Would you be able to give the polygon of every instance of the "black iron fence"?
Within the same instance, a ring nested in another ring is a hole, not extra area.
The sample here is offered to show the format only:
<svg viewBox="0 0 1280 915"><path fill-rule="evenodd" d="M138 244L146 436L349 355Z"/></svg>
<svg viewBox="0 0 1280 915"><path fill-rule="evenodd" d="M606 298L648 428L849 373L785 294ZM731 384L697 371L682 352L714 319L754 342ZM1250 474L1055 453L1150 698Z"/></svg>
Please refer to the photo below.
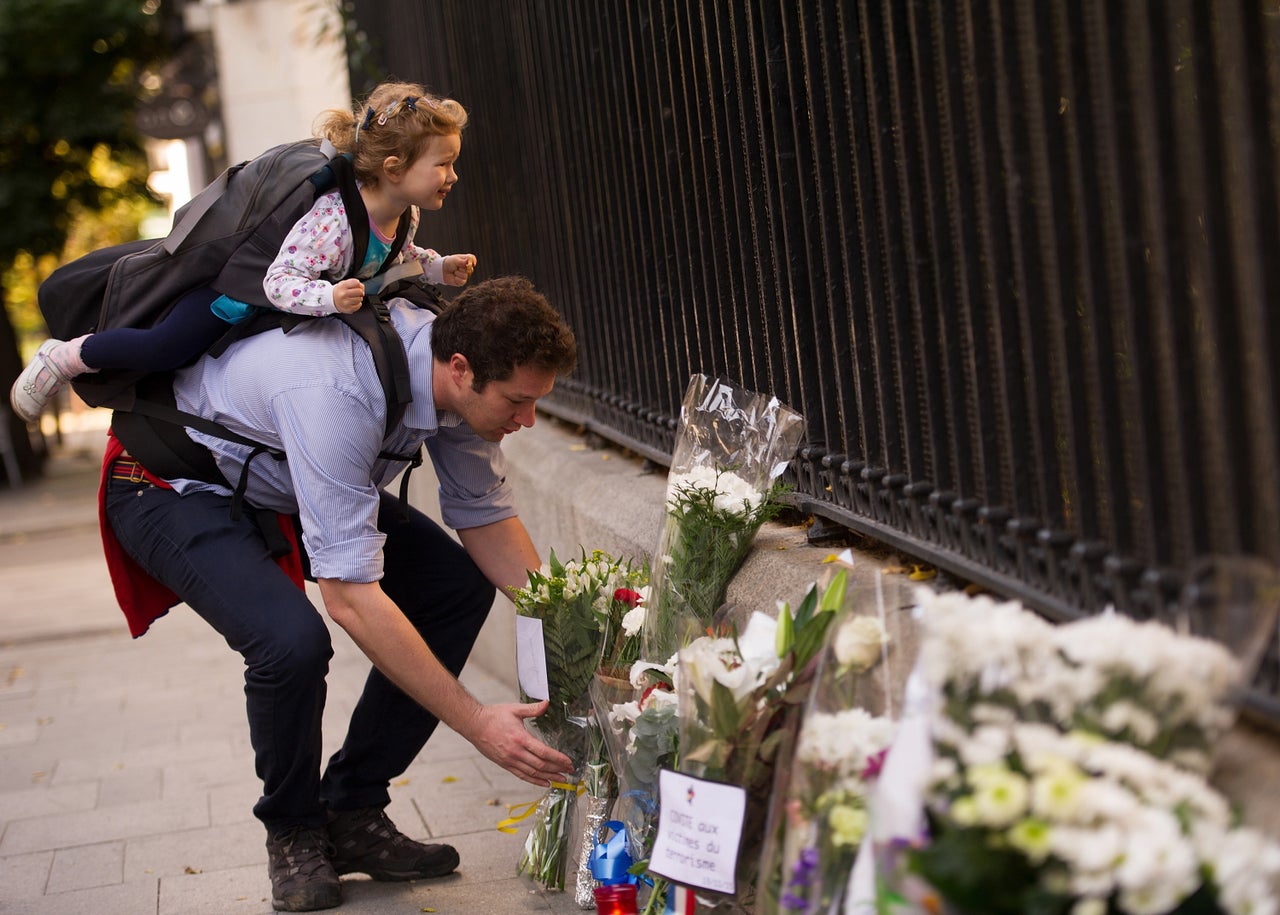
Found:
<svg viewBox="0 0 1280 915"><path fill-rule="evenodd" d="M1063 619L1113 606L1138 616L1167 615L1198 556L1251 554L1280 563L1280 378L1275 367L1280 286L1280 2L1161 0L846 0L747 0L359 0L355 19L371 39L377 72L423 81L465 103L472 115L459 168L462 179L443 213L426 218L421 240L443 251L475 251L482 272L525 273L564 311L582 341L581 367L547 408L662 463L670 456L678 403L691 373L707 373L776 395L807 416L808 440L793 466L797 498L821 520L871 535ZM1253 706L1280 721L1280 670L1274 641L1253 693Z"/></svg>

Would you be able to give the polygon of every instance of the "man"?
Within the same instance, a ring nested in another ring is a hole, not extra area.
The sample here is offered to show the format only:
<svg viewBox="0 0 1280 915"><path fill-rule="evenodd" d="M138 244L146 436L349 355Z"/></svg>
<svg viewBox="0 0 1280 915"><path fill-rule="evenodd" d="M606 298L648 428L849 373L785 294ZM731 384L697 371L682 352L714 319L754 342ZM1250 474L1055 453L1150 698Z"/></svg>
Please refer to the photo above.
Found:
<svg viewBox="0 0 1280 915"><path fill-rule="evenodd" d="M275 909L302 912L340 904L339 874L358 872L389 881L442 876L458 867L458 854L450 846L417 844L400 833L385 815L389 783L409 765L441 720L475 745L484 755L526 781L543 786L570 769L570 760L530 736L522 722L544 710L546 703L482 706L457 680L497 589L521 588L541 562L514 508L499 444L504 436L534 424L534 406L576 362L572 333L526 279L500 277L465 291L437 317L402 302L392 304L392 320L406 347L413 400L385 440L385 400L369 346L338 320L310 320L287 335L274 330L243 340L217 359L206 357L178 374L173 388L178 408L214 419L245 438L284 450L285 462L259 456L250 461L245 498L252 507L299 517L305 561L331 618L350 635L374 664L341 748L321 773L321 719L331 646L328 628L305 594L274 560L251 511L233 519L229 487L191 480L157 481L126 454L112 460L105 474L104 516L126 559L172 593L166 604L184 601L243 655L250 734L264 793L253 810L265 825ZM424 441L438 474L442 517L457 532L461 547L430 519L380 490L406 465L388 456L413 454ZM189 430L210 451L226 479L238 481L250 448ZM112 574L127 614L134 594L116 562Z"/></svg>

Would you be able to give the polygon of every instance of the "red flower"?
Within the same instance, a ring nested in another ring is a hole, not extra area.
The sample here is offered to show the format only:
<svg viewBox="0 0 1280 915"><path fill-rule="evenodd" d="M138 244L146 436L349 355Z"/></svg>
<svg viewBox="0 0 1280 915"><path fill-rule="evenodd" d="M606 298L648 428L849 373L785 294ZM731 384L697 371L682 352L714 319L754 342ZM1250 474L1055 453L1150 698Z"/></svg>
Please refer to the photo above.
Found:
<svg viewBox="0 0 1280 915"><path fill-rule="evenodd" d="M625 588L619 588L614 592L613 599L614 601L626 604L629 608L635 608L641 600L641 595L636 591Z"/></svg>
<svg viewBox="0 0 1280 915"><path fill-rule="evenodd" d="M648 698L654 691L660 689L667 693L672 689L664 683L659 682L651 685L644 689L638 704L639 708L643 709Z"/></svg>
<svg viewBox="0 0 1280 915"><path fill-rule="evenodd" d="M867 759L867 763L860 777L865 780L878 777L880 775L887 753L886 747Z"/></svg>

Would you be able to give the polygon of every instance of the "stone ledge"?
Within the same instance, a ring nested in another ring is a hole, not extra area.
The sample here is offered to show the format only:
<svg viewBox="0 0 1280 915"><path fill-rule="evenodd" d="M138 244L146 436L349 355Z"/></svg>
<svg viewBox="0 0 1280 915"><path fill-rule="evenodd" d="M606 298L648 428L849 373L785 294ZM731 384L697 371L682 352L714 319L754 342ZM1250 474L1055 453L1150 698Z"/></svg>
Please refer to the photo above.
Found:
<svg viewBox="0 0 1280 915"><path fill-rule="evenodd" d="M580 548L604 550L615 556L644 558L657 548L666 484L665 467L649 472L643 460L611 446L598 447L571 427L541 415L535 427L506 438L504 447L521 517L544 560L551 548L563 559L578 555ZM799 600L813 581L821 580L827 569L823 562L832 550L808 544L803 528L773 523L764 526L747 561L729 586L728 600L746 610L755 609L773 613L777 599ZM1280 783L1280 735L1242 721L1220 747L1215 784L1240 805L1244 821L1280 837L1280 794L1273 789ZM472 661L515 691L514 624L509 602L499 597L477 644ZM898 563L888 553L855 553L850 588L873 587L876 571ZM438 518L435 494L437 484L428 462L411 478L411 503ZM905 612L893 621L891 629L908 658L914 655L915 629ZM899 694L908 670L893 669L890 688ZM886 576L886 582L897 589L910 589L904 576Z"/></svg>

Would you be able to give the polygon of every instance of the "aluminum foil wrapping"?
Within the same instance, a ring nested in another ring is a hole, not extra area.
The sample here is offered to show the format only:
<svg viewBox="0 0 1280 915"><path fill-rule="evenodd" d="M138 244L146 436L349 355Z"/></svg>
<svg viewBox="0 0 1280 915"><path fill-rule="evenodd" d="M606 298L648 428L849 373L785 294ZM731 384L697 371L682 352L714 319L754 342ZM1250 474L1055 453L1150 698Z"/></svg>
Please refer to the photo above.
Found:
<svg viewBox="0 0 1280 915"><path fill-rule="evenodd" d="M591 861L598 835L602 827L609 819L616 793L616 780L611 766L606 762L588 764L584 767L583 780L585 791L578 799L574 833L577 846L573 859L577 862L576 875L574 881L574 900L580 908L592 910L596 908L594 890L598 884L592 875Z"/></svg>

